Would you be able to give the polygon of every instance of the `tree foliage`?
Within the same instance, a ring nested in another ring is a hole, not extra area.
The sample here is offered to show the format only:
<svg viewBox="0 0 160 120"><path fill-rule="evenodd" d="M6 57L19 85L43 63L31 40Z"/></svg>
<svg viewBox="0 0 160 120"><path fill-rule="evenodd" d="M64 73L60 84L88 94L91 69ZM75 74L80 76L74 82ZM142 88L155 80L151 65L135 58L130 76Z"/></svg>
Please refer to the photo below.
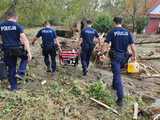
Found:
<svg viewBox="0 0 160 120"><path fill-rule="evenodd" d="M139 16L141 17L137 17L136 20L136 24L137 28L136 26L137 33L142 33L142 32L147 24L148 24L148 18L145 16Z"/></svg>
<svg viewBox="0 0 160 120"><path fill-rule="evenodd" d="M21 23L27 26L32 26L41 25L44 20L49 20L54 24L60 24L71 25L76 21L85 18L89 18L96 21L97 23L97 19L101 19L99 15L104 14L110 13L110 16L122 15L125 16L131 16L135 18L139 12L138 13L141 4L136 4L139 3L144 3L137 0L1 0L0 9L0 16L1 16L10 8L14 1L16 1L16 3L15 7L17 12L18 12L20 20ZM136 22L134 19L134 23Z"/></svg>
<svg viewBox="0 0 160 120"><path fill-rule="evenodd" d="M98 30L98 31L102 33L103 32L108 32L112 27L112 17L108 14L109 15L105 14L101 14L103 15L99 15L95 21L94 26L94 28Z"/></svg>
<svg viewBox="0 0 160 120"><path fill-rule="evenodd" d="M7 10L10 5L11 7L11 3L10 0L1 0L0 7L0 15L1 15Z"/></svg>

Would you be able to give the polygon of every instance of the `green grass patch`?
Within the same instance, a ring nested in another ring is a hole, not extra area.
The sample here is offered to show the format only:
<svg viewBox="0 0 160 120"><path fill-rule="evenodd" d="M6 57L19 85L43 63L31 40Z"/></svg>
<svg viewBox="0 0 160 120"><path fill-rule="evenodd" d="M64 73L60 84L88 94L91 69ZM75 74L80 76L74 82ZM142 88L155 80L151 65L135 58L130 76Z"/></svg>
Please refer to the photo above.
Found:
<svg viewBox="0 0 160 120"><path fill-rule="evenodd" d="M89 96L95 98L95 99L104 101L105 103L109 105L113 105L114 103L114 97L109 89L106 89L106 83L105 85L102 81L99 81L95 82L89 86L88 91Z"/></svg>

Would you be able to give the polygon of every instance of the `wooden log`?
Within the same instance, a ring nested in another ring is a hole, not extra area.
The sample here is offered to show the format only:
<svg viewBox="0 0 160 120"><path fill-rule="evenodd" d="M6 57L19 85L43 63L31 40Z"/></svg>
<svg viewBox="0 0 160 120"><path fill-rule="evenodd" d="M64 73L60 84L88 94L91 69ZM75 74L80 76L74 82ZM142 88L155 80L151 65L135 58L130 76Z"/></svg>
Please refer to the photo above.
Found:
<svg viewBox="0 0 160 120"><path fill-rule="evenodd" d="M149 44L156 43L160 43L160 40L156 40L158 41L145 41L140 42L138 41L134 43L136 44Z"/></svg>
<svg viewBox="0 0 160 120"><path fill-rule="evenodd" d="M147 67L154 72L156 73L154 74L159 74L159 71L155 70L153 67L149 66Z"/></svg>
<svg viewBox="0 0 160 120"><path fill-rule="evenodd" d="M148 75L146 76L151 76L150 72L147 70L147 66L141 63L140 64L142 70L143 68L143 71Z"/></svg>
<svg viewBox="0 0 160 120"><path fill-rule="evenodd" d="M138 103L136 101L134 104L134 110L133 119L136 120L138 119Z"/></svg>
<svg viewBox="0 0 160 120"><path fill-rule="evenodd" d="M160 75L158 74L153 74L149 76L140 76L141 79L154 78L160 78Z"/></svg>
<svg viewBox="0 0 160 120"><path fill-rule="evenodd" d="M145 64L142 63L140 63L140 65L142 68L147 74L148 75L151 76L149 75L150 74L149 71L147 69L150 69L151 71L154 72L155 74L159 74L160 72L152 67L150 66L146 66ZM149 74L148 74L149 73Z"/></svg>
<svg viewBox="0 0 160 120"><path fill-rule="evenodd" d="M151 57L145 56L147 57L141 57L138 59L143 60L156 60L160 59L160 56L151 56L153 57L149 56Z"/></svg>
<svg viewBox="0 0 160 120"><path fill-rule="evenodd" d="M119 112L114 109L103 103L93 98L90 98L91 100L104 107L110 110L114 113L118 115L121 115L118 113Z"/></svg>

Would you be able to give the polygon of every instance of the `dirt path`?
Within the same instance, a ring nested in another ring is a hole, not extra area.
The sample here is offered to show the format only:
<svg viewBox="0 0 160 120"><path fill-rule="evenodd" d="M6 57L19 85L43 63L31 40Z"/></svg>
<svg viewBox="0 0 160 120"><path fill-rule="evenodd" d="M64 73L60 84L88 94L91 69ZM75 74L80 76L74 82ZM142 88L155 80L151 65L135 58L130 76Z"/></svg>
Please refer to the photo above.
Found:
<svg viewBox="0 0 160 120"><path fill-rule="evenodd" d="M160 79L158 78L150 78L142 80L138 80L133 77L129 75L123 75L123 78L125 86L127 93L125 94L135 94L150 97L156 98L160 98ZM51 79L49 78L47 73L46 75L45 68L43 61L43 58L41 54L41 50L39 42L35 47L32 47L33 55L34 58L31 64L31 66L37 65L35 66L37 67L33 67L32 70L35 75L36 76L43 80L44 79ZM96 77L100 78L101 79L111 86L112 77L112 73L111 72L106 70L100 69L93 67L91 67L91 68L93 72L90 76L89 74L89 79L97 79ZM139 56L148 55L152 50L156 55L160 53L158 51L160 48L160 44L149 44L145 45L137 45L137 51ZM159 70L160 66L160 64L159 60L152 60L150 61L144 61L144 63L152 65L156 70ZM81 67L80 64L79 67Z"/></svg>

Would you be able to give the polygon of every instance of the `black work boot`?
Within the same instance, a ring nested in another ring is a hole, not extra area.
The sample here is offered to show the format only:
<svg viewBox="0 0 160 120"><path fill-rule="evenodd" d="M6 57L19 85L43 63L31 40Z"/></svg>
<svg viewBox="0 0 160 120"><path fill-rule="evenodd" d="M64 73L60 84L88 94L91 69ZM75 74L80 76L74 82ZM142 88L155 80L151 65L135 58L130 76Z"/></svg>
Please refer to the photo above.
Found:
<svg viewBox="0 0 160 120"><path fill-rule="evenodd" d="M51 72L51 70L50 66L47 66L47 71L45 72Z"/></svg>
<svg viewBox="0 0 160 120"><path fill-rule="evenodd" d="M83 76L86 76L87 74L87 72L83 72Z"/></svg>
<svg viewBox="0 0 160 120"><path fill-rule="evenodd" d="M87 76L88 70L86 69L84 70L83 71L83 76Z"/></svg>
<svg viewBox="0 0 160 120"><path fill-rule="evenodd" d="M123 107L123 99L117 99L116 103L119 107Z"/></svg>
<svg viewBox="0 0 160 120"><path fill-rule="evenodd" d="M116 90L116 89L115 85L112 84L111 88L114 90Z"/></svg>

